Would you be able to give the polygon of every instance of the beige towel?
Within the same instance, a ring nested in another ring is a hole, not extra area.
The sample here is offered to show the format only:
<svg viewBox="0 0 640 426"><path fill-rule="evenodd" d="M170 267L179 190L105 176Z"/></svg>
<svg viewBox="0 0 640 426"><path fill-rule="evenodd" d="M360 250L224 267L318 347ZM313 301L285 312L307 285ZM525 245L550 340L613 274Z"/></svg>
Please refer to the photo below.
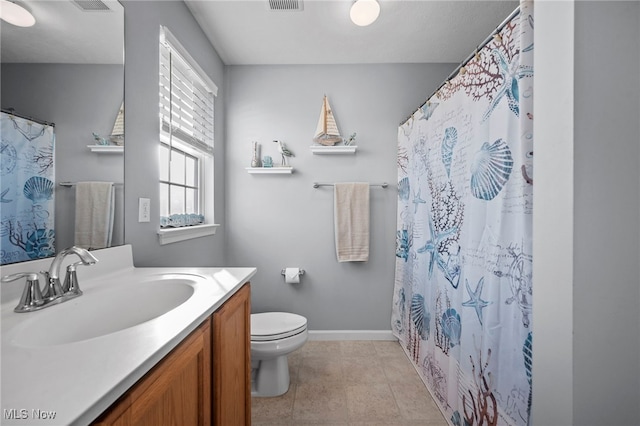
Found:
<svg viewBox="0 0 640 426"><path fill-rule="evenodd" d="M338 262L361 261L368 261L369 253L369 227L370 223L369 200L369 183L336 183L334 190L334 218L336 249Z"/></svg>
<svg viewBox="0 0 640 426"><path fill-rule="evenodd" d="M75 245L88 249L98 249L110 247L113 229L114 207L114 190L112 182L80 182L76 184L75 233Z"/></svg>

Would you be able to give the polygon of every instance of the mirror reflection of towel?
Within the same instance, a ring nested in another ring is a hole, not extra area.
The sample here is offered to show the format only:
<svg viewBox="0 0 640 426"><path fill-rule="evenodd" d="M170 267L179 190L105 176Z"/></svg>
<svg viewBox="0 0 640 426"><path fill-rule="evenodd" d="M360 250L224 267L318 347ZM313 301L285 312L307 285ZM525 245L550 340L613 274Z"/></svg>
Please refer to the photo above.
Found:
<svg viewBox="0 0 640 426"><path fill-rule="evenodd" d="M334 221L337 258L339 262L368 261L369 253L369 227L370 223L369 198L369 183L335 183L334 188Z"/></svg>
<svg viewBox="0 0 640 426"><path fill-rule="evenodd" d="M75 245L88 249L98 249L110 247L113 230L114 206L114 186L112 182L80 182L76 184L75 228Z"/></svg>

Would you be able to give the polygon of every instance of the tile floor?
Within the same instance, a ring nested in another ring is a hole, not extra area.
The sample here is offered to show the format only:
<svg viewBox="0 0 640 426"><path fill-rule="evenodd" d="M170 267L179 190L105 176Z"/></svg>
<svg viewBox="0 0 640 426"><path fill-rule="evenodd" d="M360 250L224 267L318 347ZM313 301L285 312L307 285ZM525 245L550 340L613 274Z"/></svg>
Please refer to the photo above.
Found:
<svg viewBox="0 0 640 426"><path fill-rule="evenodd" d="M270 398L252 398L252 425L257 426L375 426L448 426L446 422L412 365L398 343L391 341L308 341L303 347L289 356L291 384L288 392L282 396Z"/></svg>

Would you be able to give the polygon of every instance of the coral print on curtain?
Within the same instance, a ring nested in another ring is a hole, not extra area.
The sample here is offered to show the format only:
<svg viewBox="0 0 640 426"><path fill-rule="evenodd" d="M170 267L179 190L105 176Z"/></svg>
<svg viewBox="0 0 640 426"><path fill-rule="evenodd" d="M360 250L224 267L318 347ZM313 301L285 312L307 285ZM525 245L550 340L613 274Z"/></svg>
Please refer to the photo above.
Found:
<svg viewBox="0 0 640 426"><path fill-rule="evenodd" d="M530 423L531 404L532 310L532 274L533 102L533 2L522 2L518 13L465 65L464 69L447 83L400 127L398 133L398 211L395 282L392 321L393 330L450 424L458 426L475 425L526 425Z"/></svg>
<svg viewBox="0 0 640 426"><path fill-rule="evenodd" d="M54 223L54 151L55 135L53 126L41 124L2 112L0 121L1 137L1 193L0 206L1 226L0 231L1 253L1 264L6 264L52 256L55 252L54 243L55 238Z"/></svg>

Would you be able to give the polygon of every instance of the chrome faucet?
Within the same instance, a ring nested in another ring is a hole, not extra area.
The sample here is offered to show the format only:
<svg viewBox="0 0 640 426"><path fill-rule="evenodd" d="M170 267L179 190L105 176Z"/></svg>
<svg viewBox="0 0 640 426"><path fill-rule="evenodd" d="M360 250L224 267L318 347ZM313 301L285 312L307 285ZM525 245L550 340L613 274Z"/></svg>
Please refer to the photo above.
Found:
<svg viewBox="0 0 640 426"><path fill-rule="evenodd" d="M46 282L44 290L41 292L37 274L33 273L20 273L6 276L1 279L2 282L9 282L21 278L26 278L27 282L20 301L14 310L16 312L28 312L45 308L53 304L61 303L72 298L82 295L78 282L76 274L76 267L80 265L92 265L99 261L89 251L81 247L73 246L58 253L52 262L49 271L42 271ZM67 274L64 285L61 285L59 277L60 269L63 261L66 256L72 254L76 254L82 261L71 264L67 267Z"/></svg>
<svg viewBox="0 0 640 426"><path fill-rule="evenodd" d="M93 265L99 261L87 250L78 246L73 246L63 250L57 254L52 262L48 272L44 272L47 282L43 296L46 302L49 299L54 300L63 296L68 299L82 294L77 283L77 278L75 278L75 266L80 264L85 265ZM76 263L67 268L67 274L73 274L75 279L75 285L64 289L60 282L59 276L60 272L60 268L65 257L71 254L75 254L80 258L81 262Z"/></svg>

